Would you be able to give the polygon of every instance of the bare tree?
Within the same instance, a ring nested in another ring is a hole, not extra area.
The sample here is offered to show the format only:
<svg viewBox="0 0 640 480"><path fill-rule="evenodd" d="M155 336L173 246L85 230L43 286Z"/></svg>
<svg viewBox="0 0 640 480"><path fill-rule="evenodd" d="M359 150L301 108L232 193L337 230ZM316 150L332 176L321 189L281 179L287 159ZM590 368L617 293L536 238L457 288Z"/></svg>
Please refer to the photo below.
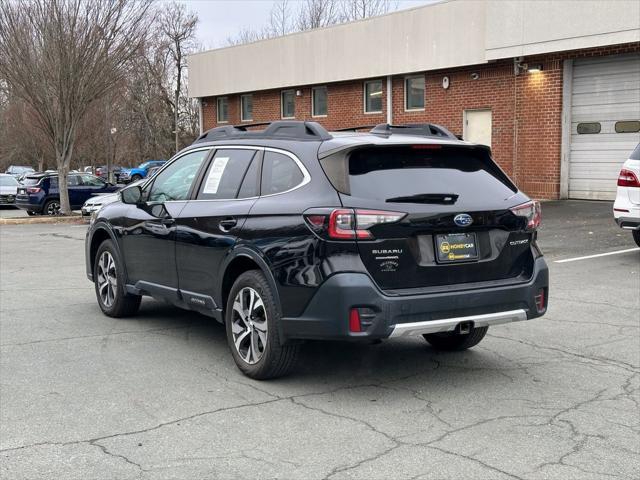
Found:
<svg viewBox="0 0 640 480"><path fill-rule="evenodd" d="M183 72L186 68L186 56L194 49L195 43L195 34L198 18L195 14L187 11L184 4L172 3L167 8L162 11L160 18L160 30L166 42L168 51L172 60L174 69L174 94L173 99L174 119L175 151L179 151L180 145L179 139L180 133L179 129L180 121L180 103L183 86Z"/></svg>
<svg viewBox="0 0 640 480"><path fill-rule="evenodd" d="M291 8L289 0L277 0L274 4L271 10L269 20L269 24L268 28L270 36L282 36L292 32L294 26L293 23Z"/></svg>
<svg viewBox="0 0 640 480"><path fill-rule="evenodd" d="M31 0L24 2L0 0L0 78L4 79L16 95L20 97L33 109L39 127L54 147L59 178L61 214L71 213L67 187L67 178L80 123L91 104L106 94L126 76L129 63L144 42L149 26L150 0Z"/></svg>
<svg viewBox="0 0 640 480"><path fill-rule="evenodd" d="M341 0L341 16L343 22L353 21L380 15L384 14L397 9L399 3L388 0Z"/></svg>
<svg viewBox="0 0 640 480"><path fill-rule="evenodd" d="M260 30L256 30L249 28L242 28L236 35L228 36L225 40L225 44L228 46L232 46L250 43L260 40L266 39L271 37L267 28Z"/></svg>
<svg viewBox="0 0 640 480"><path fill-rule="evenodd" d="M298 12L297 27L300 31L328 26L335 24L340 22L339 7L337 0L304 0Z"/></svg>

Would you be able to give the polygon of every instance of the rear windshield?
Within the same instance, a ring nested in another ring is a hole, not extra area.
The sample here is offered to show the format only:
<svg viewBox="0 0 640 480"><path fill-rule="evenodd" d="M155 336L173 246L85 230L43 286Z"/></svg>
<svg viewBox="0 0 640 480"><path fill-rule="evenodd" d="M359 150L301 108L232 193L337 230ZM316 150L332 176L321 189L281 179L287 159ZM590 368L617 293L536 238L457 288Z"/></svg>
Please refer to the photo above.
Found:
<svg viewBox="0 0 640 480"><path fill-rule="evenodd" d="M0 186L14 186L18 184L17 180L14 177L10 176L0 176Z"/></svg>
<svg viewBox="0 0 640 480"><path fill-rule="evenodd" d="M640 144L638 144L630 156L630 159L635 160L640 160Z"/></svg>
<svg viewBox="0 0 640 480"><path fill-rule="evenodd" d="M22 180L22 184L25 185L29 186L31 185L35 185L39 183L42 177L27 177Z"/></svg>
<svg viewBox="0 0 640 480"><path fill-rule="evenodd" d="M490 158L487 151L465 147L432 145L413 145L415 146L365 148L354 150L348 157L348 184L349 192L344 192L356 197L389 201L393 199L424 195L441 194L445 195L450 194L464 198L477 196L480 191L507 198L518 190Z"/></svg>

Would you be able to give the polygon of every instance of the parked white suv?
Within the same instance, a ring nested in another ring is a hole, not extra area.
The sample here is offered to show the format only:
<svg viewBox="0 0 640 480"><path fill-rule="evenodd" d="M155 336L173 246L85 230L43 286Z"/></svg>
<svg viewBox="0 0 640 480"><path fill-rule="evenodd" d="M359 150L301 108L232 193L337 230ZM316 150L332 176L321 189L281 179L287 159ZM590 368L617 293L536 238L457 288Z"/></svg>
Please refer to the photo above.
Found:
<svg viewBox="0 0 640 480"><path fill-rule="evenodd" d="M628 160L624 164L619 175L617 185L617 194L613 209L615 220L620 227L632 231L633 237L636 243L640 246L640 145L639 143Z"/></svg>

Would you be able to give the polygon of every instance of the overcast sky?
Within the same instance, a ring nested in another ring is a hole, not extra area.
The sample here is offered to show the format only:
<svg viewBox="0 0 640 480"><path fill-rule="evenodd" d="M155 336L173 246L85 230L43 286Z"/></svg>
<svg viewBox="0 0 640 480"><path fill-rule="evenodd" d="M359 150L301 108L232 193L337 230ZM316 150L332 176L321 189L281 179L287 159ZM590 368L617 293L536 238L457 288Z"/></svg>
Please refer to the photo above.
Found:
<svg viewBox="0 0 640 480"><path fill-rule="evenodd" d="M259 30L267 23L273 0L181 0L188 8L197 13L200 21L198 28L198 38L204 49L223 47L227 38L236 34L244 28ZM399 9L404 9L431 3L436 0L399 0L398 5Z"/></svg>

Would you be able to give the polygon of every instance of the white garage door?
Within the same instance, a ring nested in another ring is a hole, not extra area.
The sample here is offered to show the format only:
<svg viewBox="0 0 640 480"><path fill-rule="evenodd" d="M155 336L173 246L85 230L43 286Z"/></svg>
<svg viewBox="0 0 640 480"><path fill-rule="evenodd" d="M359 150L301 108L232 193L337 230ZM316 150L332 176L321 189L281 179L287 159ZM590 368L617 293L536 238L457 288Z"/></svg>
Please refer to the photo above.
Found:
<svg viewBox="0 0 640 480"><path fill-rule="evenodd" d="M621 165L628 157L640 140L640 54L627 55L575 60L573 72L571 115L572 127L569 178L569 197L581 199L614 200L615 196L617 178Z"/></svg>

